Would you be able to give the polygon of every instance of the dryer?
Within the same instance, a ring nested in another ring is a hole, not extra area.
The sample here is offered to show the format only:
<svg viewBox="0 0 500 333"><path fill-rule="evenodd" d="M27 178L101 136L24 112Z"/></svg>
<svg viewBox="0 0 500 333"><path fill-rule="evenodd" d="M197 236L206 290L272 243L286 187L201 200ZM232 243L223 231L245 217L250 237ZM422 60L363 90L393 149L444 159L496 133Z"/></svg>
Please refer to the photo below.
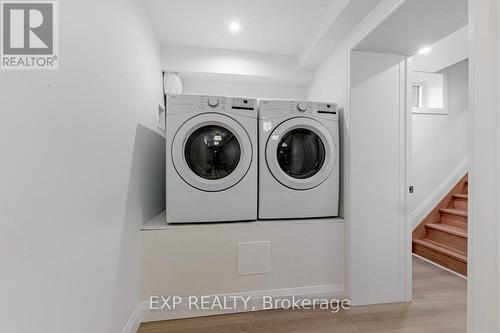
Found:
<svg viewBox="0 0 500 333"><path fill-rule="evenodd" d="M257 103L255 99L215 96L180 95L167 95L166 134L166 217L168 223L190 223L253 220L257 217Z"/></svg>
<svg viewBox="0 0 500 333"><path fill-rule="evenodd" d="M339 193L339 132L337 108L337 104L293 101L261 100L259 104L259 198L258 218L263 219L281 219L331 217L338 215Z"/></svg>

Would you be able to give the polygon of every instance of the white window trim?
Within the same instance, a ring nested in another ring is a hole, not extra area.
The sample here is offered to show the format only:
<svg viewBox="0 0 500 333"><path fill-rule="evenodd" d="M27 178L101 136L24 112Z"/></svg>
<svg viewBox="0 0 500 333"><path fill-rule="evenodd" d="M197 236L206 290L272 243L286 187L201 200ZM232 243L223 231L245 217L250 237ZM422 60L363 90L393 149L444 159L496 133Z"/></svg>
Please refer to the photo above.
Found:
<svg viewBox="0 0 500 333"><path fill-rule="evenodd" d="M449 115L448 102L448 90L447 75L443 73L443 108L435 108L421 107L417 108L413 107L412 109L412 113L415 114L424 114L445 115ZM421 82L416 82L417 85Z"/></svg>

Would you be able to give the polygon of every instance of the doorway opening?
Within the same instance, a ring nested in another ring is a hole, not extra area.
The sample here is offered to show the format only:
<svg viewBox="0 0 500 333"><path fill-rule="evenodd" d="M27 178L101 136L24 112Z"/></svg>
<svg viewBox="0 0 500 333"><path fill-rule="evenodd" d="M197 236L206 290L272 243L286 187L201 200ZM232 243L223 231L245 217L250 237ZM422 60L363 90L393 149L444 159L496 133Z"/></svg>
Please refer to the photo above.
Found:
<svg viewBox="0 0 500 333"><path fill-rule="evenodd" d="M415 301L421 302L438 296L426 294L434 285L453 286L441 301L456 306L455 330L465 332L466 294L466 282L461 276L466 275L468 231L467 217L468 125L468 1L434 0L403 0L349 51L350 91L349 115L350 119L349 155L350 171L348 178L351 187L350 200L350 226L348 240L351 245L350 260L351 296L354 304L366 304ZM375 262L377 274L368 281L361 274L371 262ZM353 246L361 241L365 244L361 250Z"/></svg>
<svg viewBox="0 0 500 333"><path fill-rule="evenodd" d="M415 191L409 195L407 204L412 225L412 250L413 254L463 276L467 276L468 204L468 137L467 133L468 121L468 57L467 52L468 28L464 27L444 38L433 45L431 52L414 56L408 59L410 100L412 126L411 131L410 181Z"/></svg>

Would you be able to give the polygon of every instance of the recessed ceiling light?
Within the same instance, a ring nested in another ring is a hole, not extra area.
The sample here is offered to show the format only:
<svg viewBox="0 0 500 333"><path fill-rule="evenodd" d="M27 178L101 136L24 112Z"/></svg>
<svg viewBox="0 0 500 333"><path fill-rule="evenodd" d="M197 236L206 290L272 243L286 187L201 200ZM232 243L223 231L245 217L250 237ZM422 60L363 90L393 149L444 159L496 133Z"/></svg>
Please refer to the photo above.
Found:
<svg viewBox="0 0 500 333"><path fill-rule="evenodd" d="M426 54L430 52L431 52L431 47L425 47L421 49L418 52L418 54Z"/></svg>
<svg viewBox="0 0 500 333"><path fill-rule="evenodd" d="M238 33L241 29L241 25L240 23L236 21L231 21L229 25L229 30L234 33Z"/></svg>

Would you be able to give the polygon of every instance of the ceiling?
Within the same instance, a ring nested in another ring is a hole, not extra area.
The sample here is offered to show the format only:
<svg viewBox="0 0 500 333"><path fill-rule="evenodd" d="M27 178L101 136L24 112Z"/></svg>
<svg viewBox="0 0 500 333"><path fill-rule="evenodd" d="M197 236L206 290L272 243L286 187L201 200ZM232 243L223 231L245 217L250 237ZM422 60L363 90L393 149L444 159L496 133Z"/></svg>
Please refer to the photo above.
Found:
<svg viewBox="0 0 500 333"><path fill-rule="evenodd" d="M228 63L239 69L235 74L246 77L250 75L278 77L292 84L309 80L312 75L309 71L313 70L367 17L378 8L390 6L387 18L356 46L359 50L395 53L405 55L413 55L423 46L432 44L467 24L467 0L141 0L163 48L162 54L164 63L163 70L181 72L196 72L205 75L212 73L227 74ZM234 20L240 22L242 27L238 34L231 33L227 26ZM177 54L177 59L171 58Z"/></svg>
<svg viewBox="0 0 500 333"><path fill-rule="evenodd" d="M155 29L161 44L259 52L290 55L298 55L314 36L315 32L323 17L335 3L343 0L142 0L143 5ZM242 28L238 34L231 33L228 29L228 25L233 19L241 22Z"/></svg>
<svg viewBox="0 0 500 333"><path fill-rule="evenodd" d="M356 50L393 53L410 56L416 54L420 48L431 45L468 24L468 0L407 0L400 5L388 18L377 27L363 40L356 46Z"/></svg>

